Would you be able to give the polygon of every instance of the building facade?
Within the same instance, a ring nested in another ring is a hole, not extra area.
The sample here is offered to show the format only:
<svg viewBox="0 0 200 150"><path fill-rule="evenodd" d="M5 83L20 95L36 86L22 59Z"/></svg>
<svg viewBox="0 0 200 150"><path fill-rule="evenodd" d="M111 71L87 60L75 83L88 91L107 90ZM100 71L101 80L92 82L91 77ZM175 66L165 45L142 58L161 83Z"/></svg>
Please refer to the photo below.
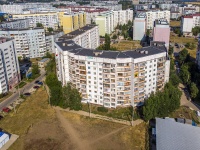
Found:
<svg viewBox="0 0 200 150"><path fill-rule="evenodd" d="M95 21L95 22L99 27L99 33L101 36L105 36L105 34L111 34L112 32L113 30L114 32L114 15L113 11L109 11L109 12L102 13L98 16L96 16Z"/></svg>
<svg viewBox="0 0 200 150"><path fill-rule="evenodd" d="M83 100L81 101L85 102L89 101L91 103L100 105L111 108L115 108L118 106L128 106L130 105L135 106L142 105L145 99L149 97L151 93L163 89L165 84L169 79L169 72L170 62L168 59L166 49L165 47L158 47L152 46L139 49L132 51L126 51L122 52L116 51L103 51L83 48L75 43L71 40L65 40L63 39L55 43L56 54L57 74L59 81L61 81L64 86L69 82L71 82L73 86L79 90L82 95Z"/></svg>
<svg viewBox="0 0 200 150"><path fill-rule="evenodd" d="M64 35L59 38L59 40L64 40L69 39L67 40L72 40L77 44L84 48L88 48L95 49L100 45L99 32L99 27L97 25L91 24L89 24L81 28Z"/></svg>
<svg viewBox="0 0 200 150"><path fill-rule="evenodd" d="M7 38L1 37L0 38L0 93L5 93L14 88L16 84L20 82L20 76L19 65L15 47L15 41L16 40Z"/></svg>
<svg viewBox="0 0 200 150"><path fill-rule="evenodd" d="M135 17L133 23L133 40L140 40L140 41L144 39L146 32L146 15L145 13L141 13Z"/></svg>
<svg viewBox="0 0 200 150"><path fill-rule="evenodd" d="M78 13L70 12L71 13L60 12L59 16L60 15L59 19L60 21L60 27L61 25L65 34L66 34L78 29L86 25L86 13L82 12L76 12Z"/></svg>
<svg viewBox="0 0 200 150"><path fill-rule="evenodd" d="M165 42L165 45L167 49L169 49L169 45L170 33L170 29L169 24L166 19L160 19L155 21L155 25L153 31L153 41Z"/></svg>
<svg viewBox="0 0 200 150"><path fill-rule="evenodd" d="M29 20L27 19L21 19L17 20L14 20L2 22L0 24L0 28L7 28L12 29L12 28L16 29L20 28L19 29L27 28L31 27L29 25Z"/></svg>
<svg viewBox="0 0 200 150"><path fill-rule="evenodd" d="M5 13L12 14L19 14L23 13L23 9L26 7L23 5L0 5L0 11Z"/></svg>
<svg viewBox="0 0 200 150"><path fill-rule="evenodd" d="M181 22L181 29L182 33L190 33L192 32L192 28L197 27L195 26L200 26L200 14L193 14L195 15L184 16L182 17Z"/></svg>
<svg viewBox="0 0 200 150"><path fill-rule="evenodd" d="M113 11L114 13L114 27L116 27L119 23L119 25L123 25L128 23L128 21L133 21L133 10L129 9L125 10Z"/></svg>
<svg viewBox="0 0 200 150"><path fill-rule="evenodd" d="M55 43L56 39L64 35L64 32L53 32L55 33L46 34L45 37L46 47L46 51L50 53L55 53L55 48L54 50L55 45L54 47L54 41Z"/></svg>
<svg viewBox="0 0 200 150"><path fill-rule="evenodd" d="M41 23L46 30L49 26L50 27L54 29L58 29L59 22L58 17L58 16L57 12L49 12L47 13L42 13L26 14L21 14L13 15L13 19L17 20L18 19L29 19L30 27L37 27L37 23Z"/></svg>
<svg viewBox="0 0 200 150"><path fill-rule="evenodd" d="M16 48L17 56L20 56L26 58L32 58L41 57L45 56L46 52L45 36L45 32L43 28L32 28L30 29L0 29L0 36L3 37L14 38L16 42Z"/></svg>
<svg viewBox="0 0 200 150"><path fill-rule="evenodd" d="M170 21L170 11L148 11L150 12L146 12L146 23L147 29L153 29L154 25L154 21L158 19L166 19L169 23Z"/></svg>

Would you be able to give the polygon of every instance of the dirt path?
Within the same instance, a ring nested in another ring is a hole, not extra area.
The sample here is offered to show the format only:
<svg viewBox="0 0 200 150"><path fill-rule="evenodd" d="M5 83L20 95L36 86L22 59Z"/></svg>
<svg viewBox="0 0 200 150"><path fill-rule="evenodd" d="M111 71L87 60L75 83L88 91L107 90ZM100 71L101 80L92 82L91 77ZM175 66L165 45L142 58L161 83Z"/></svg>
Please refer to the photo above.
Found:
<svg viewBox="0 0 200 150"><path fill-rule="evenodd" d="M108 137L114 134L115 134L120 131L123 130L123 129L128 127L129 126L126 126L122 127L109 133L105 135L100 137L101 138L95 139L95 140L91 142L91 144L95 144L95 143Z"/></svg>
<svg viewBox="0 0 200 150"><path fill-rule="evenodd" d="M77 150L91 150L89 146L89 143L83 139L80 138L78 133L75 130L69 121L65 118L63 116L60 112L60 110L55 109L56 113L56 115L61 124L60 124L63 128L66 133L67 134L68 134L71 139L71 140L76 147Z"/></svg>

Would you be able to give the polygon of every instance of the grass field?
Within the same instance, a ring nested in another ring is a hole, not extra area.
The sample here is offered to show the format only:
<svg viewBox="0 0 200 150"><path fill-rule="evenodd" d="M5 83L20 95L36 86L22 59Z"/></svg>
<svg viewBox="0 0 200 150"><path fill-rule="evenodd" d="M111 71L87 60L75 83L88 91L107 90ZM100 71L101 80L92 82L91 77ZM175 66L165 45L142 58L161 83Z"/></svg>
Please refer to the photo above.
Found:
<svg viewBox="0 0 200 150"><path fill-rule="evenodd" d="M193 120L197 123L199 123L196 113L192 110L191 110L188 108L183 106L181 107L171 114L170 113L170 117L175 118L183 118Z"/></svg>
<svg viewBox="0 0 200 150"><path fill-rule="evenodd" d="M0 102L4 101L6 99L12 95L12 92L8 92L8 94L2 98L1 97Z"/></svg>
<svg viewBox="0 0 200 150"><path fill-rule="evenodd" d="M91 150L108 149L112 149L119 150L124 149L145 150L148 143L148 138L147 134L148 126L146 123L142 123L134 127L124 125L115 123L92 118L82 116L68 112L59 111L61 115L67 122L63 128L63 123L58 116L58 112L48 105L47 94L41 87L33 94L29 97L21 104L16 108L17 112L16 114L13 112L9 113L5 118L0 121L0 127L6 131L20 136L17 140L8 150L39 150L37 149L46 150L55 150L76 149L76 143L74 143L73 138L74 134L71 134L71 130L65 131L65 127L72 123L72 128L76 134L75 139L82 139L78 141L82 144L85 140L88 143Z"/></svg>
<svg viewBox="0 0 200 150"><path fill-rule="evenodd" d="M139 41L120 41L120 42L116 44L114 44L110 45L117 48L117 50L121 51L126 50L131 50L143 47L141 46Z"/></svg>
<svg viewBox="0 0 200 150"><path fill-rule="evenodd" d="M197 44L198 40L197 42L197 39L192 38L188 37L184 37L172 36L172 33L170 36L170 41L172 42L185 44L189 42L189 43L193 43Z"/></svg>
<svg viewBox="0 0 200 150"><path fill-rule="evenodd" d="M170 26L180 26L180 24L181 26L180 21L178 21L170 20Z"/></svg>

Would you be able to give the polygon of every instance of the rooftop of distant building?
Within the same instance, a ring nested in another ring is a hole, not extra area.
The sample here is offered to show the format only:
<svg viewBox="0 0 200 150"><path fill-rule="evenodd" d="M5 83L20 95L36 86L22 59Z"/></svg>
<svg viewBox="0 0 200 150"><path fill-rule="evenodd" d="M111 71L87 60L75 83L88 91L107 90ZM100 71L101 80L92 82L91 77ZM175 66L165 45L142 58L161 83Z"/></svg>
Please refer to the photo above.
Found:
<svg viewBox="0 0 200 150"><path fill-rule="evenodd" d="M0 22L0 24L10 23L11 22L15 22L20 21L27 20L29 19L19 19L15 20L12 20Z"/></svg>

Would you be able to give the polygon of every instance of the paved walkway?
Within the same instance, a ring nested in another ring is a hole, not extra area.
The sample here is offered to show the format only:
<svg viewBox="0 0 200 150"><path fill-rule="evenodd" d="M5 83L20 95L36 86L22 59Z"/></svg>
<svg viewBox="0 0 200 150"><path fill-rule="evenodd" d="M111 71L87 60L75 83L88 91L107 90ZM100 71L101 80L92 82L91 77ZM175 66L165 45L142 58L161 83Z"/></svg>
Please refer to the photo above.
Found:
<svg viewBox="0 0 200 150"><path fill-rule="evenodd" d="M119 119L109 117L97 114L95 114L91 113L91 118L95 118L99 119L113 122L122 124L127 125L131 125L131 121L130 121ZM89 113L84 111L76 111L67 109L63 109L59 107L53 107L54 109L59 110L65 111L81 115L86 116L90 117L89 116ZM134 121L133 122L133 126L135 126L143 122L143 120L139 119Z"/></svg>
<svg viewBox="0 0 200 150"><path fill-rule="evenodd" d="M9 149L10 146L17 140L19 136L14 134L12 134L9 141L1 148L1 150L5 150Z"/></svg>
<svg viewBox="0 0 200 150"><path fill-rule="evenodd" d="M181 100L181 106L187 106L191 108L192 109L198 111L196 110L200 110L200 106L199 106L193 102L187 100L186 94L185 94L184 90L185 86L183 84L179 84L179 89L180 89L182 93Z"/></svg>

